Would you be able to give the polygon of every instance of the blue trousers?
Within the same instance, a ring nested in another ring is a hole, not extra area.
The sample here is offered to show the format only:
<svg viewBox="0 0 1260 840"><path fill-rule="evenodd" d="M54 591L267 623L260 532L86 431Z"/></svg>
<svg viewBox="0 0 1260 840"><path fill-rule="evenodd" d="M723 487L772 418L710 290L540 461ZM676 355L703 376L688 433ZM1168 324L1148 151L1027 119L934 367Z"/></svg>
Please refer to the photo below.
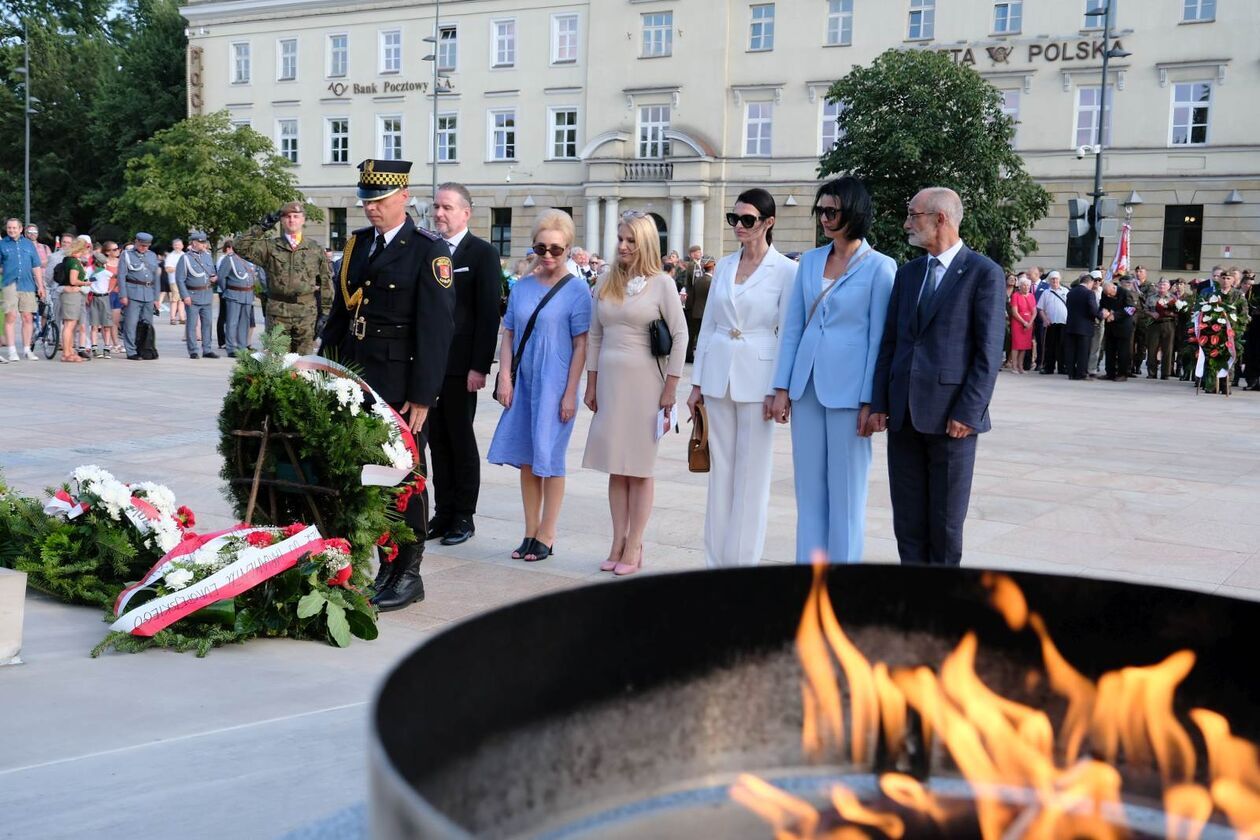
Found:
<svg viewBox="0 0 1260 840"><path fill-rule="evenodd" d="M243 303L221 298L220 308L226 311L226 324L225 335L227 352L232 355L248 346L248 335L253 307L253 303Z"/></svg>
<svg viewBox="0 0 1260 840"><path fill-rule="evenodd" d="M186 305L186 344L189 354L199 352L196 337L197 325L200 321L201 331L201 354L212 352L214 335L212 328L211 313L212 303L201 304L192 303Z"/></svg>
<svg viewBox="0 0 1260 840"><path fill-rule="evenodd" d="M795 491L798 512L796 563L810 563L812 551L825 550L831 563L855 563L862 561L869 472L872 456L871 439L857 436L858 411L853 409L828 409L819 402L811 378L800 399L793 402L791 420Z"/></svg>

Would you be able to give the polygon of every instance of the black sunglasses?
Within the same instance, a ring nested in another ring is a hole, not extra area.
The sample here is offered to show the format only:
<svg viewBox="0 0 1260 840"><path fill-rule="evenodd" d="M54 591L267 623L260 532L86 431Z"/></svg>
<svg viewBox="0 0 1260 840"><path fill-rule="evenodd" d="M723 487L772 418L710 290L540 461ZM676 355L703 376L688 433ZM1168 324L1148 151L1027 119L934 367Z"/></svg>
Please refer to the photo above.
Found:
<svg viewBox="0 0 1260 840"><path fill-rule="evenodd" d="M824 220L829 222L838 217L842 212L841 208L834 207L814 206L813 211L814 215Z"/></svg>
<svg viewBox="0 0 1260 840"><path fill-rule="evenodd" d="M549 253L552 257L559 258L565 251L565 247L557 245L546 246L536 242L532 247L533 253L540 256Z"/></svg>
<svg viewBox="0 0 1260 840"><path fill-rule="evenodd" d="M741 224L747 229L753 228L761 219L759 217L749 214L738 215L732 212L725 215L725 219L728 225L734 228Z"/></svg>

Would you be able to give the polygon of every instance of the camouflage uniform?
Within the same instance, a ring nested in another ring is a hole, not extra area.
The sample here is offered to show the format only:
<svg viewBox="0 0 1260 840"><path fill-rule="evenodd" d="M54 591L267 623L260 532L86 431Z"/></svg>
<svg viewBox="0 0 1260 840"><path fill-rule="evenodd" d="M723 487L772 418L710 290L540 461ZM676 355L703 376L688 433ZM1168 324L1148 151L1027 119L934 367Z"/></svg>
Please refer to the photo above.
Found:
<svg viewBox="0 0 1260 840"><path fill-rule="evenodd" d="M322 246L314 238L305 237L293 248L286 236L270 237L262 226L256 225L234 240L236 255L263 268L268 279L268 300L265 315L269 328L273 323L283 326L290 338L291 351L305 354L313 352L316 335L316 322L320 314L316 299L317 291L324 302L331 302L333 298L330 266Z"/></svg>

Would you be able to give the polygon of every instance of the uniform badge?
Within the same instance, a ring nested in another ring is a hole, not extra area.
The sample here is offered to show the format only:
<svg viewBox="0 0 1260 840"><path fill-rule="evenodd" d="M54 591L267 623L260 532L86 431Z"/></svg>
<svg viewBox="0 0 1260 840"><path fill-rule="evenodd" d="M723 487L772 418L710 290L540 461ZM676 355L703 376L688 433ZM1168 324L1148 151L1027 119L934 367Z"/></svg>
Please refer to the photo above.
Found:
<svg viewBox="0 0 1260 840"><path fill-rule="evenodd" d="M453 273L452 262L449 257L440 257L433 260L432 265L432 269L437 282L444 288L450 288L453 281Z"/></svg>

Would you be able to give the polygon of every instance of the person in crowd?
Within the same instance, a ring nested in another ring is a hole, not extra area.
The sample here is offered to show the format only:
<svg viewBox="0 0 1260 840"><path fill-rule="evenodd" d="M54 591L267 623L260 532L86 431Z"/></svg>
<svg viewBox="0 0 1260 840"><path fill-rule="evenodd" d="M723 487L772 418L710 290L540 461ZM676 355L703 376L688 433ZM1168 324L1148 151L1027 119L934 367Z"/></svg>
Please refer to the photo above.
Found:
<svg viewBox="0 0 1260 840"><path fill-rule="evenodd" d="M136 343L138 321L145 321L152 330L154 314L153 307L157 297L158 285L163 277L162 270L155 255L149 251L154 236L146 232L137 232L132 247L121 254L119 266L121 304L123 308L123 344L128 360L141 360Z"/></svg>
<svg viewBox="0 0 1260 840"><path fill-rule="evenodd" d="M1009 319L1006 327L1004 341L1002 370L1010 370L1012 354L1011 351L1012 333ZM1012 272L1007 272L1005 279L1006 286L1005 297L1007 304L1008 313L1009 311L1011 298L1016 291L1018 282L1018 276Z"/></svg>
<svg viewBox="0 0 1260 840"><path fill-rule="evenodd" d="M1086 376L1090 379L1096 378L1101 370L1104 361L1103 344L1103 332L1104 326L1101 317L1094 322L1092 334L1090 338L1086 368ZM1102 289L1104 273L1099 268L1090 273L1090 288L1097 302L1101 303Z"/></svg>
<svg viewBox="0 0 1260 840"><path fill-rule="evenodd" d="M816 192L812 212L829 244L802 254L791 285L772 382L774 398L769 407L770 418L781 424L791 421L795 496L797 503L796 562L809 563L815 550L824 550L832 563L854 563L863 560L865 514L873 428L870 421L876 364L888 320L888 306L896 270L895 261L873 249L866 239L875 216L870 195L859 179L843 177L823 183ZM770 439L761 440L768 486ZM764 526L765 496L758 514ZM783 271L790 271L794 263L786 261Z"/></svg>
<svg viewBox="0 0 1260 840"><path fill-rule="evenodd" d="M235 253L233 240L226 240L223 245L224 252L216 268L221 304L226 310L225 337L227 354L233 356L250 345L249 330L253 322L255 275L254 267Z"/></svg>
<svg viewBox="0 0 1260 840"><path fill-rule="evenodd" d="M687 353L687 362L694 362L695 351L716 265L716 261L709 257L701 256L694 261L698 272L689 272L685 279L682 299L685 314L687 318L689 337ZM741 228L736 228L737 238Z"/></svg>
<svg viewBox="0 0 1260 840"><path fill-rule="evenodd" d="M5 236L0 242L0 304L4 312L4 329L9 361L17 361L20 357L17 341L20 337L26 360L33 360L37 358L31 348L34 331L33 318L38 309L38 302L45 297L45 281L40 255L33 242L23 235L23 226L20 220L11 217L5 223ZM20 335L17 326L19 316L21 321Z"/></svg>
<svg viewBox="0 0 1260 840"><path fill-rule="evenodd" d="M567 264L568 271L580 280L587 283L588 287L593 283L596 277L595 270L591 263L590 254L580 247L574 247L570 258Z"/></svg>
<svg viewBox="0 0 1260 840"><path fill-rule="evenodd" d="M576 414L579 384L585 365L592 310L591 296L585 279L568 272L566 256L576 234L570 215L552 208L539 215L532 234L537 262L534 272L519 280L504 316L496 398L504 408L488 452L489 463L518 467L526 535L511 557L532 562L545 559L554 553L558 519L565 491L566 453Z"/></svg>
<svg viewBox="0 0 1260 840"><path fill-rule="evenodd" d="M46 278L51 278L51 272L55 269L57 263L63 260L71 244L75 238L75 235L71 233L62 233L58 239L58 248L49 254L46 265Z"/></svg>
<svg viewBox="0 0 1260 840"><path fill-rule="evenodd" d="M680 255L674 250L670 250L663 260L663 270L674 280L679 291L681 291L681 277L679 270L681 263Z"/></svg>
<svg viewBox="0 0 1260 840"><path fill-rule="evenodd" d="M115 243L107 241L102 244L102 249L94 271L90 274L90 286L85 308L84 319L89 323L91 352L93 358L111 358L116 338L110 289L115 279L117 262L117 247ZM114 260L114 268L110 268L110 259Z"/></svg>
<svg viewBox="0 0 1260 840"><path fill-rule="evenodd" d="M708 568L758 564L764 544L771 480L773 427L770 409L776 354L797 267L772 245L777 203L766 189L756 188L741 192L727 217L741 248L717 262L702 313L688 406L693 421L697 404L704 403L709 421L708 440L710 467L704 535L705 559Z"/></svg>
<svg viewBox="0 0 1260 840"><path fill-rule="evenodd" d="M1067 290L1061 287L1061 274L1057 271L1051 271L1047 278L1048 285L1038 300L1038 316L1044 326L1044 347L1042 355L1043 363L1040 373L1047 375L1065 371L1061 358L1063 347L1063 331L1067 321Z"/></svg>
<svg viewBox="0 0 1260 840"><path fill-rule="evenodd" d="M598 254L590 254L590 264L593 270L593 276L590 282L593 288L595 284L607 273L608 267L604 259Z"/></svg>
<svg viewBox="0 0 1260 840"><path fill-rule="evenodd" d="M1260 391L1260 290L1257 290L1256 274L1249 269L1243 272L1242 281L1247 302L1249 321L1243 335L1242 365L1247 391Z"/></svg>
<svg viewBox="0 0 1260 840"><path fill-rule="evenodd" d="M597 286L587 352L587 379L584 402L595 415L591 421L582 466L609 474L608 491L613 530L610 553L599 569L621 576L637 573L643 566L643 540L654 497L653 475L659 438L676 423L677 386L685 360L687 336L685 318L674 281L662 268L656 225L648 215L634 211L623 214L617 229L617 263ZM672 343L668 357L654 357L648 329L662 319Z"/></svg>
<svg viewBox="0 0 1260 840"><path fill-rule="evenodd" d="M1172 370L1174 341L1176 325L1176 299L1173 295L1170 282L1165 278L1161 278L1153 291L1146 295L1143 300L1143 308L1147 315L1148 323L1145 342L1147 378L1154 379L1158 375L1160 379L1167 380Z"/></svg>
<svg viewBox="0 0 1260 840"><path fill-rule="evenodd" d="M171 242L171 248L165 255L161 257L164 273L161 292L158 297L158 307L165 303L169 305L170 325L186 323L187 318L183 301L177 285L175 276L177 267L185 252L185 244L181 238L174 238Z"/></svg>
<svg viewBox="0 0 1260 840"><path fill-rule="evenodd" d="M515 262L511 273L508 280L509 306L510 304L510 295L516 284L529 275L532 269L530 261L526 259L520 259Z"/></svg>
<svg viewBox="0 0 1260 840"><path fill-rule="evenodd" d="M1091 343L1096 323L1100 320L1099 300L1092 287L1096 279L1090 274L1082 274L1067 295L1066 302L1067 318L1064 329L1064 365L1070 380L1087 380L1092 357Z"/></svg>
<svg viewBox="0 0 1260 840"><path fill-rule="evenodd" d="M1035 368L1041 370L1045 325L1035 312L1032 331L1033 335L1034 351L1026 354L1024 358L1024 371L1028 372ZM1031 292L1034 297L1034 305L1038 302L1040 296L1048 284L1043 278L1043 270L1037 266L1030 266L1025 273L1030 280Z"/></svg>
<svg viewBox="0 0 1260 840"><path fill-rule="evenodd" d="M204 358L215 359L219 357L213 350L212 310L215 290L219 282L213 258L209 251L208 235L201 231L192 231L189 235L189 250L183 254L176 268L175 278L178 298L183 302L187 315L185 336L190 359Z"/></svg>
<svg viewBox="0 0 1260 840"><path fill-rule="evenodd" d="M1109 281L1103 283L1100 304L1100 315L1105 326L1104 343L1106 380L1121 382L1127 381L1131 371L1130 351L1135 323L1136 301L1131 290L1123 283Z"/></svg>
<svg viewBox="0 0 1260 840"><path fill-rule="evenodd" d="M1032 282L1028 276L1019 276L1016 289L1011 296L1009 305L1011 345L1009 364L1010 369L1021 374L1027 369L1025 363L1028 356L1033 347L1033 333L1032 326L1037 316L1036 301L1031 291Z"/></svg>
<svg viewBox="0 0 1260 840"><path fill-rule="evenodd" d="M85 295L89 289L90 278L84 263L90 250L90 244L82 239L74 239L64 257L65 266L62 273L65 279L60 302L62 351L61 362L78 363L84 361L84 357L77 352L74 346L75 335L78 324L84 317Z"/></svg>
<svg viewBox="0 0 1260 840"><path fill-rule="evenodd" d="M39 229L37 225L33 224L28 224L24 231L25 235L35 246L40 258L40 264L45 273L46 286L49 278L47 264L52 252L49 246L39 241Z"/></svg>

